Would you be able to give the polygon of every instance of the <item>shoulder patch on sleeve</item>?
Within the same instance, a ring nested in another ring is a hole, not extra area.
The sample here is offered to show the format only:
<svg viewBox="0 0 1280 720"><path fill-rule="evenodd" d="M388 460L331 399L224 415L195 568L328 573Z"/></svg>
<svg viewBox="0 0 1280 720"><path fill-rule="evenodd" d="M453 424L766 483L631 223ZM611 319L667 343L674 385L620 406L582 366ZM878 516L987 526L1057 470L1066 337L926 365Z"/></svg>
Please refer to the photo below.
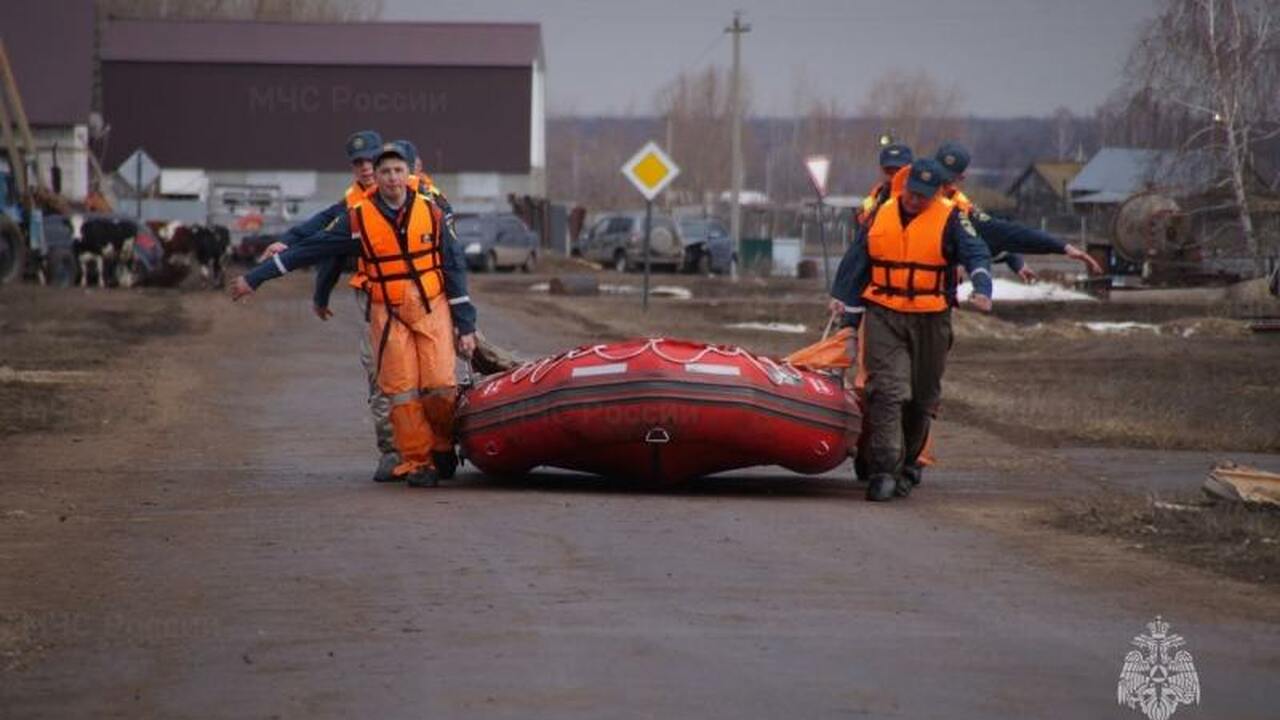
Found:
<svg viewBox="0 0 1280 720"><path fill-rule="evenodd" d="M988 213L984 211L978 210L975 215L979 222L987 222L991 220L992 216Z"/></svg>
<svg viewBox="0 0 1280 720"><path fill-rule="evenodd" d="M976 231L968 214L961 212L959 216L961 226L970 234L975 236L979 235Z"/></svg>

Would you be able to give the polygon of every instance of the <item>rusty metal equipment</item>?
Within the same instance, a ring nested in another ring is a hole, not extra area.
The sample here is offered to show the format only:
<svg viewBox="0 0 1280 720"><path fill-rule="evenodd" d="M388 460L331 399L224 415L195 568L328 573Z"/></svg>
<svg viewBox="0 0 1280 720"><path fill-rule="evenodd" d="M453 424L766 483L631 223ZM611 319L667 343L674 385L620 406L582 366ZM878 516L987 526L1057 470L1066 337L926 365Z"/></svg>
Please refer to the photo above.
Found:
<svg viewBox="0 0 1280 720"><path fill-rule="evenodd" d="M1144 192L1131 197L1120 206L1113 221L1112 230L1113 250L1117 258L1139 268L1144 279L1156 282L1177 282L1201 274L1201 248L1192 231L1190 215L1182 209L1174 199L1156 192Z"/></svg>

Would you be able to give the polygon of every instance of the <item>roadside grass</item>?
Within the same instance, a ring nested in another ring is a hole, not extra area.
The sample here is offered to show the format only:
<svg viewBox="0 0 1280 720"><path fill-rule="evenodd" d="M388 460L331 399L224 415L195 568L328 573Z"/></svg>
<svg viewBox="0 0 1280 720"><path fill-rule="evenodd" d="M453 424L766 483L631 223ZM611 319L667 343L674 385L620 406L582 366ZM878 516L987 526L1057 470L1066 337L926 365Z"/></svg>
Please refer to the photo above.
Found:
<svg viewBox="0 0 1280 720"><path fill-rule="evenodd" d="M1061 501L1053 508L1047 521L1050 526L1079 534L1110 537L1124 542L1132 548L1248 582L1280 587L1280 510L1264 507L1250 507L1239 503L1211 502L1199 496L1182 496L1165 498L1110 494Z"/></svg>
<svg viewBox="0 0 1280 720"><path fill-rule="evenodd" d="M958 344L946 381L944 411L947 417L996 430L1011 440L1039 444L1087 444L1165 449L1193 449L1280 452L1280 338L1226 335L1182 337L1125 335L1070 338L1039 337L1015 341L996 340Z"/></svg>

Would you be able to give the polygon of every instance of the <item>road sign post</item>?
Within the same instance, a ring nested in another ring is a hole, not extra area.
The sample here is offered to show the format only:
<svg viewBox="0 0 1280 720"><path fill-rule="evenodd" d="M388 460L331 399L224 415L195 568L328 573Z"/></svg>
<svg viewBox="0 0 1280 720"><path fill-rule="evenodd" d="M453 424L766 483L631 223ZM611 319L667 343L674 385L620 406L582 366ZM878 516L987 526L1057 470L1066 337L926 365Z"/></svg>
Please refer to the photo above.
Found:
<svg viewBox="0 0 1280 720"><path fill-rule="evenodd" d="M642 297L642 310L646 312L648 308L651 268L650 252L651 248L652 212L653 200L646 200L646 211L644 225L643 252L644 256L643 288Z"/></svg>
<svg viewBox="0 0 1280 720"><path fill-rule="evenodd" d="M621 171L632 183L646 199L646 210L642 248L644 268L643 276L642 309L647 312L648 305L651 264L650 252L651 248L652 215L653 199L665 189L680 173L680 169L662 149L654 142L649 142L624 164Z"/></svg>
<svg viewBox="0 0 1280 720"><path fill-rule="evenodd" d="M142 213L141 206L142 196L146 188L156 181L161 173L157 163L140 147L126 159L117 169L118 174L135 193L135 207L137 218L141 222Z"/></svg>
<svg viewBox="0 0 1280 720"><path fill-rule="evenodd" d="M818 226L819 239L822 251L824 284L825 290L829 292L831 288L828 250L825 235L825 223L824 200L827 190L827 182L830 166L830 158L822 155L816 155L806 158L805 163L811 182L817 197L815 208Z"/></svg>

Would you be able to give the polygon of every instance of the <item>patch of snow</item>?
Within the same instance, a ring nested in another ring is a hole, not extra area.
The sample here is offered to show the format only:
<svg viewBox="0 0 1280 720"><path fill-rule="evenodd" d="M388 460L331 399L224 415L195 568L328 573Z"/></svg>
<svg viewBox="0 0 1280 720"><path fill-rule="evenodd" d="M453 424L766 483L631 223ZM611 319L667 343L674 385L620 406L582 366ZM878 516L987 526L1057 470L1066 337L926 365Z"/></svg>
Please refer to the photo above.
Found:
<svg viewBox="0 0 1280 720"><path fill-rule="evenodd" d="M1096 302L1097 299L1085 293L1047 282L1028 284L1004 278L994 278L993 283L994 302L1007 301L1081 302ZM972 292L972 284L968 280L957 288L958 299L962 302L968 299Z"/></svg>
<svg viewBox="0 0 1280 720"><path fill-rule="evenodd" d="M807 332L807 327L802 324L774 322L742 322L738 323L727 324L725 327L733 329L756 330L794 334L801 334Z"/></svg>
<svg viewBox="0 0 1280 720"><path fill-rule="evenodd" d="M635 285L628 285L604 283L600 283L598 287L600 292L606 294L617 294L621 295L637 293L639 290Z"/></svg>
<svg viewBox="0 0 1280 720"><path fill-rule="evenodd" d="M693 292L687 288L679 286L658 285L651 288L650 293L652 297L666 297L681 300L688 300L693 298ZM638 294L642 291L638 286L629 284L621 284L599 283L598 288L600 293L615 295L633 295ZM546 293L550 291L550 282L539 282L530 285L527 291L537 293Z"/></svg>
<svg viewBox="0 0 1280 720"><path fill-rule="evenodd" d="M683 300L691 299L693 295L689 289L679 286L658 285L651 288L649 293L653 297L666 297ZM642 290L639 286L628 284L617 284L601 283L598 290L604 294L629 295L640 294Z"/></svg>
<svg viewBox="0 0 1280 720"><path fill-rule="evenodd" d="M1095 333L1125 333L1133 331L1145 331L1159 334L1161 328L1156 324L1127 321L1119 322L1093 321L1091 322L1083 322L1078 324Z"/></svg>
<svg viewBox="0 0 1280 720"><path fill-rule="evenodd" d="M651 295L655 297L667 297L675 299L684 300L692 299L693 295L692 291L684 287L678 286L656 286L651 289Z"/></svg>

